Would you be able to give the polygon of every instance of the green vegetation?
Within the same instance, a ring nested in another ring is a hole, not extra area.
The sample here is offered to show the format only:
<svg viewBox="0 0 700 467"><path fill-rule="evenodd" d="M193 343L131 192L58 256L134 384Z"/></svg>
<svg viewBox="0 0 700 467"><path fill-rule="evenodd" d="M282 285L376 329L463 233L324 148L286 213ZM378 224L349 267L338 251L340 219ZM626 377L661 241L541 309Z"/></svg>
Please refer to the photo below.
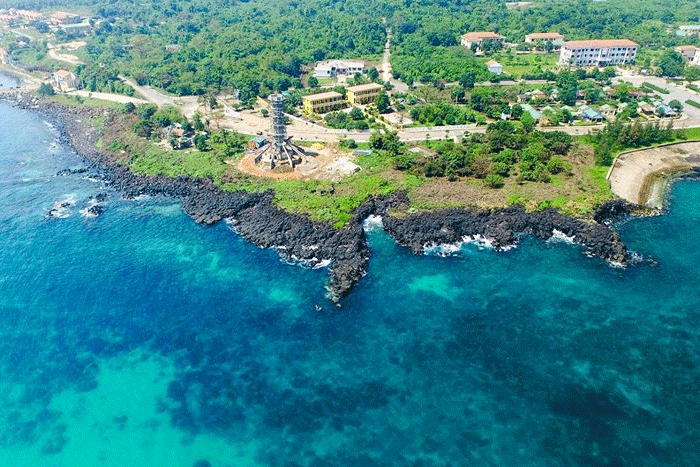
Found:
<svg viewBox="0 0 700 467"><path fill-rule="evenodd" d="M49 83L42 83L39 87L37 91L40 95L47 96L51 96L55 94L54 90L51 84Z"/></svg>
<svg viewBox="0 0 700 467"><path fill-rule="evenodd" d="M595 156L596 164L603 166L607 166L611 165L614 159L614 153L631 148L636 148L650 146L656 144L673 141L676 137L676 133L672 130L672 122L669 121L665 128L658 121L653 123L645 124L637 122L631 125L625 125L618 121L613 123L609 123L601 130L594 132L590 137L595 147Z"/></svg>
<svg viewBox="0 0 700 467"><path fill-rule="evenodd" d="M685 102L686 104L696 108L700 109L700 102L694 101L696 100L687 99Z"/></svg>
<svg viewBox="0 0 700 467"><path fill-rule="evenodd" d="M643 86L654 91L664 94L669 94L670 92L669 90L660 87L648 82L645 82L641 84Z"/></svg>
<svg viewBox="0 0 700 467"><path fill-rule="evenodd" d="M329 128L355 130L353 129L362 130L370 129L370 123L364 113L357 107L353 107L350 112L345 112L341 111L335 112L331 112L325 115L324 119L326 124Z"/></svg>
<svg viewBox="0 0 700 467"><path fill-rule="evenodd" d="M395 154L394 161L396 169L416 175L422 175L428 177L446 177L451 180L456 180L460 177L472 177L485 180L486 186L497 188L503 185L503 178L517 173L519 180L549 182L551 175L563 172L571 168L559 156L565 155L573 145L573 138L564 132L543 133L538 131L527 134L522 130L517 130L511 122L501 121L488 125L485 135L472 134L469 139L464 139L460 145L450 140L427 143L428 147L436 152L436 157L428 157L424 154L397 150Z"/></svg>

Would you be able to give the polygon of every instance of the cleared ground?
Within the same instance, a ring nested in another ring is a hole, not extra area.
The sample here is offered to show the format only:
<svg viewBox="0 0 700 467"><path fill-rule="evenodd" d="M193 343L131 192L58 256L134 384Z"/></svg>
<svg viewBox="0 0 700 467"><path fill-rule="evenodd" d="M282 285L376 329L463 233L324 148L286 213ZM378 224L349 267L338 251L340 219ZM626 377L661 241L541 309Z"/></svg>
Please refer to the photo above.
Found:
<svg viewBox="0 0 700 467"><path fill-rule="evenodd" d="M662 207L662 187L658 182L668 175L675 173L689 170L695 167L700 167L700 142L686 142L623 153L616 159L608 177L610 182L612 191L618 196L628 201L656 208Z"/></svg>

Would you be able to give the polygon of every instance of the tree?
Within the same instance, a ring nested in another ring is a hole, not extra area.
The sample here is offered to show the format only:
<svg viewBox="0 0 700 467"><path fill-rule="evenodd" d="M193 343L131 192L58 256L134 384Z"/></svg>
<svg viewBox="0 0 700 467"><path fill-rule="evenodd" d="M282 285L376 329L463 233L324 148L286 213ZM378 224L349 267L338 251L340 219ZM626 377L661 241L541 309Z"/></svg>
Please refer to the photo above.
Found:
<svg viewBox="0 0 700 467"><path fill-rule="evenodd" d="M202 115L199 111L196 111L193 116L193 126L196 131L203 131L205 128L205 126L201 119Z"/></svg>
<svg viewBox="0 0 700 467"><path fill-rule="evenodd" d="M361 110L357 107L353 107L351 111L350 110L349 115L352 119L352 120L357 121L361 120L365 117L364 116Z"/></svg>
<svg viewBox="0 0 700 467"><path fill-rule="evenodd" d="M513 119L520 119L523 113L523 109L521 105L520 104L516 104L510 109L510 114Z"/></svg>
<svg viewBox="0 0 700 467"><path fill-rule="evenodd" d="M197 149L202 152L210 150L210 148L207 141L208 139L208 135L204 134L199 134L194 137L194 143Z"/></svg>
<svg viewBox="0 0 700 467"><path fill-rule="evenodd" d="M470 72L464 74L460 76L459 81L460 85L465 89L471 89L474 87L476 76L474 72Z"/></svg>
<svg viewBox="0 0 700 467"><path fill-rule="evenodd" d="M132 113L135 111L136 107L134 103L133 102L129 102L124 105L124 112L127 113Z"/></svg>
<svg viewBox="0 0 700 467"><path fill-rule="evenodd" d="M377 81L375 80L379 79L379 73L376 67L372 67L367 70L367 72L368 78L372 81Z"/></svg>
<svg viewBox="0 0 700 467"><path fill-rule="evenodd" d="M700 67L694 66L686 66L684 70L684 77L689 81L695 81L700 80Z"/></svg>
<svg viewBox="0 0 700 467"><path fill-rule="evenodd" d="M375 98L374 103L380 113L383 114L388 112L390 105L389 97L385 91L383 91Z"/></svg>
<svg viewBox="0 0 700 467"><path fill-rule="evenodd" d="M314 76L312 76L308 78L308 85L310 88L314 88L318 87L319 83L318 79Z"/></svg>
<svg viewBox="0 0 700 467"><path fill-rule="evenodd" d="M682 111L683 107L683 106L680 101L676 100L678 99L673 99L667 104L676 111L678 112Z"/></svg>
<svg viewBox="0 0 700 467"><path fill-rule="evenodd" d="M523 129L525 133L529 133L534 129L536 122L529 112L524 112L521 117L520 119Z"/></svg>
<svg viewBox="0 0 700 467"><path fill-rule="evenodd" d="M684 61L682 55L674 50L668 49L663 54L659 60L659 65L662 75L672 77L680 76L683 72L684 68Z"/></svg>
<svg viewBox="0 0 700 467"><path fill-rule="evenodd" d="M49 96L54 95L54 90L51 84L49 83L42 83L39 88L38 91L40 95Z"/></svg>
<svg viewBox="0 0 700 467"><path fill-rule="evenodd" d="M577 75L565 70L560 73L557 78L557 84L559 95L559 100L565 105L574 106L576 103L578 88L578 79Z"/></svg>

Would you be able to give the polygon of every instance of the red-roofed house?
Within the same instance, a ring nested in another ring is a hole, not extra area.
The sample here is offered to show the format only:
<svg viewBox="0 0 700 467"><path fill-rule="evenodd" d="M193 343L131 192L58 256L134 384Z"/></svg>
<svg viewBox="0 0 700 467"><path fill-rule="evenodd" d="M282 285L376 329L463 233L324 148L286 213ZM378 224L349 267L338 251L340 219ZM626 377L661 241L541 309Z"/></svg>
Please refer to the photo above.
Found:
<svg viewBox="0 0 700 467"><path fill-rule="evenodd" d="M77 15L61 11L57 11L51 15L50 20L52 24L58 25L75 24L80 22L81 18Z"/></svg>
<svg viewBox="0 0 700 467"><path fill-rule="evenodd" d="M698 49L692 45L681 45L683 46L678 46L673 49L680 53L683 57L685 61L692 61L694 58Z"/></svg>
<svg viewBox="0 0 700 467"><path fill-rule="evenodd" d="M492 31L480 31L474 32L467 33L461 36L461 45L462 45L470 49L474 43L478 49L482 49L482 45L487 42L496 43L503 45L505 41L505 37L498 34Z"/></svg>
<svg viewBox="0 0 700 467"><path fill-rule="evenodd" d="M54 73L54 80L57 86L61 91L66 92L73 90L76 86L76 78L75 74L70 71L64 70L59 70Z"/></svg>

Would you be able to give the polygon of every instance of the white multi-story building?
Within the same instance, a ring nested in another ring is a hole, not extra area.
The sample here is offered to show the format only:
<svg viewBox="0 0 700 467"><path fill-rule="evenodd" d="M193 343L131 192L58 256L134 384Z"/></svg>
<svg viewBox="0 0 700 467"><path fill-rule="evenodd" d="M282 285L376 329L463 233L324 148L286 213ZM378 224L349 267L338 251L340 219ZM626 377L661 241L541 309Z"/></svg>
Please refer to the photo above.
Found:
<svg viewBox="0 0 700 467"><path fill-rule="evenodd" d="M634 62L639 45L632 41L625 39L616 39L614 40L602 40L570 41L563 43L561 47L559 62L562 65L579 66L604 66L625 64Z"/></svg>
<svg viewBox="0 0 700 467"><path fill-rule="evenodd" d="M525 36L525 43L550 42L556 46L560 46L563 42L563 37L560 33L554 32L546 32L542 33L535 33L529 34Z"/></svg>
<svg viewBox="0 0 700 467"><path fill-rule="evenodd" d="M365 73L365 63L361 61L333 60L329 60L316 63L314 70L314 75L316 78L333 77L340 75L353 75L357 73Z"/></svg>
<svg viewBox="0 0 700 467"><path fill-rule="evenodd" d="M690 63L693 65L698 66L700 66L700 48L695 54L693 58Z"/></svg>

